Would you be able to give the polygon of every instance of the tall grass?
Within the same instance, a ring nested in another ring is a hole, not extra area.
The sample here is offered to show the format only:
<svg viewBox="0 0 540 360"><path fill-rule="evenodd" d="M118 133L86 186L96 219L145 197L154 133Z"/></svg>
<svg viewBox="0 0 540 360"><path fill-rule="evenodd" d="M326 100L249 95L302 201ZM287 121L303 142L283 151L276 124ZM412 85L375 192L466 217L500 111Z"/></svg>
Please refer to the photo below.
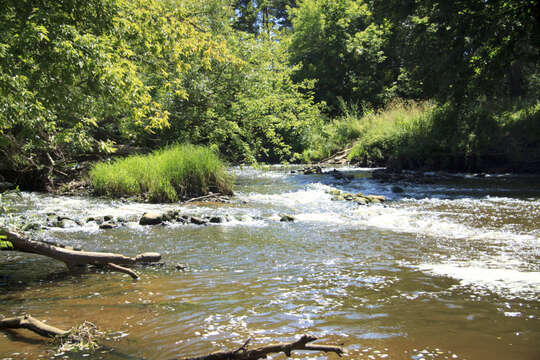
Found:
<svg viewBox="0 0 540 360"><path fill-rule="evenodd" d="M136 155L106 163L98 163L94 165L89 174L92 186L96 194L113 197L132 196L138 196L152 202L174 202L192 197L204 195L211 191L227 194L232 194L232 179L227 173L224 165L215 152L207 148L193 145L178 145L156 151L148 155Z"/></svg>
<svg viewBox="0 0 540 360"><path fill-rule="evenodd" d="M371 166L387 165L389 161L394 160L399 152L408 158L412 158L421 155L417 152L430 151L432 138L431 134L434 106L428 102L408 102L400 100L396 100L379 111L369 111L359 120L364 124L365 130L356 140L354 145L349 154L349 160Z"/></svg>
<svg viewBox="0 0 540 360"><path fill-rule="evenodd" d="M318 129L312 137L313 141L310 149L304 153L305 160L319 160L354 143L349 153L349 161L366 166L389 166L396 169L407 168L441 169L453 171L481 171L494 170L536 172L540 171L540 102L536 100L530 101L523 100L493 103L487 102L459 106L450 103L437 105L429 102L409 102L397 100L378 111L349 112Z"/></svg>
<svg viewBox="0 0 540 360"><path fill-rule="evenodd" d="M341 115L329 121L320 122L311 132L309 142L309 147L303 152L303 160L306 162L319 161L329 157L339 151L351 146L353 142L363 134L367 129L366 124L362 123L361 115L363 111L357 104L346 104L343 99L339 99Z"/></svg>

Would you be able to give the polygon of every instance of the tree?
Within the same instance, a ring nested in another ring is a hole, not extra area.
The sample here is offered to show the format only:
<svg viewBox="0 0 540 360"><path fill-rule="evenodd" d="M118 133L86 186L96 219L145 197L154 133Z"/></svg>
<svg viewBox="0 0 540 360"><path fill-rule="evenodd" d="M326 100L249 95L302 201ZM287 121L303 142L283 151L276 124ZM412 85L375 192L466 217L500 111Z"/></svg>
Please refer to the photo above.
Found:
<svg viewBox="0 0 540 360"><path fill-rule="evenodd" d="M236 0L233 6L236 14L235 28L254 34L258 34L262 31L268 31L274 27L278 28L291 27L290 19L288 13L288 7L292 8L296 6L296 0Z"/></svg>
<svg viewBox="0 0 540 360"><path fill-rule="evenodd" d="M533 74L538 74L539 57L539 6L536 1L508 0L486 1L482 0L449 2L436 0L424 1L413 0L405 1L386 1L376 0L371 3L377 24L391 23L396 35L393 46L397 49L396 55L408 73L422 88L423 96L428 98L435 97L444 101L466 102L475 101L479 98L492 98L524 95L531 84L527 83Z"/></svg>
<svg viewBox="0 0 540 360"><path fill-rule="evenodd" d="M295 73L296 80L316 79L315 94L317 100L326 101L334 112L338 110L339 97L348 102L359 102L376 105L381 105L391 94L391 87L399 73L386 53L391 32L391 28L388 23L377 24L367 2L348 0L335 1L327 0L298 1L298 7L291 10L293 30L289 47L291 62L301 66Z"/></svg>
<svg viewBox="0 0 540 360"><path fill-rule="evenodd" d="M118 0L22 1L6 0L0 13L0 150L0 169L5 177L26 187L42 187L64 172L58 169L61 163L65 166L85 152L100 151L112 151L114 142L135 140L142 135L168 126L168 114L161 106L171 94L187 96L182 84L184 71L193 66L209 67L212 59L221 59L228 55L220 42L212 40L209 32L201 30L196 16L188 16L187 6L175 1L141 0L136 1Z"/></svg>

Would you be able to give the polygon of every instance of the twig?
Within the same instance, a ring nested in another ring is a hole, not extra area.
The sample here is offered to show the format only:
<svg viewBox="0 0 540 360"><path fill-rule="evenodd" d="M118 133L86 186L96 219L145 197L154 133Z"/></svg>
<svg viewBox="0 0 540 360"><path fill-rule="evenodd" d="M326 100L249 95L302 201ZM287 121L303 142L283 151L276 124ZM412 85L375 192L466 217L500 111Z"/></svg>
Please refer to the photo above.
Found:
<svg viewBox="0 0 540 360"><path fill-rule="evenodd" d="M220 193L211 193L206 195L194 198L189 199L185 201L187 203L196 201L209 198L221 196L223 195Z"/></svg>
<svg viewBox="0 0 540 360"><path fill-rule="evenodd" d="M107 266L109 268L112 270L128 274L129 275L134 279L137 280L139 279L139 275L134 271L128 268L112 263L108 263Z"/></svg>

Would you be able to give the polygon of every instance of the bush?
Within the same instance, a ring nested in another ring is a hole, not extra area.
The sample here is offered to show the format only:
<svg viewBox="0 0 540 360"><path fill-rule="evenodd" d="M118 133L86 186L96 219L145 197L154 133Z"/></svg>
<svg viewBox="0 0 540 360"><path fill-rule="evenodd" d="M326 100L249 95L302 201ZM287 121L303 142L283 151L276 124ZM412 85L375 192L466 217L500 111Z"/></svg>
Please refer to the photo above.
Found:
<svg viewBox="0 0 540 360"><path fill-rule="evenodd" d="M106 163L98 163L94 165L89 174L92 185L96 194L114 197L131 196L139 196L151 202L174 202L192 197L204 195L211 191L226 194L232 194L232 179L227 173L224 165L216 154L208 148L191 145L178 145L157 151L147 155L136 155Z"/></svg>

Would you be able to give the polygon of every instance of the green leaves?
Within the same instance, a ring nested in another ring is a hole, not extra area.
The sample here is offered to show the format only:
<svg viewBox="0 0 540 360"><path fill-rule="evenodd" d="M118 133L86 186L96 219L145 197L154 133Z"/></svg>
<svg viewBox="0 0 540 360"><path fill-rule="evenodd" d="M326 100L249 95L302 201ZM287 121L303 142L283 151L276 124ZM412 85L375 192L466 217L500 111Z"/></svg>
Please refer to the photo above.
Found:
<svg viewBox="0 0 540 360"><path fill-rule="evenodd" d="M295 73L295 80L316 79L315 92L316 99L327 101L335 114L339 108L339 97L349 102L362 102L378 105L385 103L387 90L397 76L397 71L391 67L386 54L391 27L389 23L376 24L367 2L348 0L343 1L315 0L313 1L300 1L297 8L291 10L293 29L289 50L291 61L302 66Z"/></svg>
<svg viewBox="0 0 540 360"><path fill-rule="evenodd" d="M14 249L13 244L9 241L5 240L8 238L4 235L0 235L0 251L7 250L12 250Z"/></svg>

